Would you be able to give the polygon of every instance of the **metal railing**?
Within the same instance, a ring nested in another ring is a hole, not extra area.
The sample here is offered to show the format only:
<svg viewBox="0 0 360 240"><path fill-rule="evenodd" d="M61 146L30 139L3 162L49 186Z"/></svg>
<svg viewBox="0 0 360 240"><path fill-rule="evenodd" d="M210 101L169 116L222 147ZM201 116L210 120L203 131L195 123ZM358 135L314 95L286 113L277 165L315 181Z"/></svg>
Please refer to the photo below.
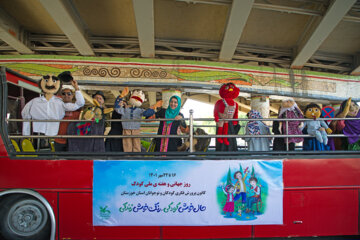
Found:
<svg viewBox="0 0 360 240"><path fill-rule="evenodd" d="M214 134L202 135L194 135L194 127L216 127L216 125L195 125L193 121L214 121L214 118L193 118L193 110L190 110L189 118L185 118L181 119L189 122L189 133L184 135L158 135L154 136L154 134L126 135L58 135L54 136L38 135L8 135L9 139L19 139L28 138L39 139L70 138L189 138L190 145L189 150L190 153L194 153L193 143L196 138L200 139L203 138L241 138L286 138L286 151L288 151L288 139L293 137L310 138L315 137L308 134L294 135L285 134L273 135L274 134L266 135L247 135L243 134L223 135ZM288 121L298 121L302 122L307 121L311 121L314 119L289 119L285 118L281 119L272 118L254 119L241 119L220 119L222 120L231 122L235 121L239 122L258 121L270 122L278 121L286 123L286 132L288 132ZM77 119L73 120L38 120L28 119L30 120L22 119L6 119L7 123L12 122L83 122L93 122L93 120L81 120ZM120 119L104 119L105 122L124 122L128 121L137 122L159 122L164 121L175 120L177 119L169 119L160 118L156 119L134 119L130 120ZM348 137L359 136L357 135L352 135L352 136L341 134L329 134L328 137ZM332 121L339 120L359 120L359 118L331 118ZM140 125L143 127L157 127L159 124L151 124L151 126L145 125ZM329 118L318 118L317 120L329 121ZM145 154L149 156L149 153Z"/></svg>

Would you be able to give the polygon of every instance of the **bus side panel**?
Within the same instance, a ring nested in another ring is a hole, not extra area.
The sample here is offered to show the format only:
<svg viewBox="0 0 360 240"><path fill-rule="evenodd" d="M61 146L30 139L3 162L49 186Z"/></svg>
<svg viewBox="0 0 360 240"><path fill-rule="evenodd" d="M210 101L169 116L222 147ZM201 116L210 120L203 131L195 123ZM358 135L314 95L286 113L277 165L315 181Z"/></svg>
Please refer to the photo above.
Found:
<svg viewBox="0 0 360 240"><path fill-rule="evenodd" d="M284 187L303 187L307 186L311 187L324 186L356 186L360 187L360 158L328 159L289 159L284 161Z"/></svg>
<svg viewBox="0 0 360 240"><path fill-rule="evenodd" d="M94 227L92 221L92 193L72 193L59 193L59 217L60 239L100 239L160 239L160 227L156 226L143 227L139 226L123 227Z"/></svg>
<svg viewBox="0 0 360 240"><path fill-rule="evenodd" d="M59 189L92 189L92 179L93 165L91 160L23 160L3 158L0 162L0 178L1 188L35 188L42 189L46 188Z"/></svg>
<svg viewBox="0 0 360 240"><path fill-rule="evenodd" d="M55 218L56 224L58 221L58 197L57 199L58 193L54 192L44 191L39 190L41 191L36 191L40 194L48 201L53 210L54 216L55 214ZM59 232L57 225L56 227L56 238L58 235L58 230Z"/></svg>
<svg viewBox="0 0 360 240"><path fill-rule="evenodd" d="M252 226L215 226L193 227L188 226L186 227L175 227L163 227L163 231L162 231L164 239L211 239L216 238L214 239L227 238L250 238L252 233Z"/></svg>
<svg viewBox="0 0 360 240"><path fill-rule="evenodd" d="M0 138L0 157L8 156L8 154L5 147L4 143L1 137Z"/></svg>
<svg viewBox="0 0 360 240"><path fill-rule="evenodd" d="M32 82L26 79L20 77L8 72L6 72L6 80L15 84L18 84L20 80L21 81L24 82L33 86L38 87L38 84L34 82Z"/></svg>
<svg viewBox="0 0 360 240"><path fill-rule="evenodd" d="M270 225L254 226L255 237L275 237L318 236L345 235L359 235L358 223L359 205L359 191L356 189L347 189L345 190L292 190L284 191L284 225Z"/></svg>

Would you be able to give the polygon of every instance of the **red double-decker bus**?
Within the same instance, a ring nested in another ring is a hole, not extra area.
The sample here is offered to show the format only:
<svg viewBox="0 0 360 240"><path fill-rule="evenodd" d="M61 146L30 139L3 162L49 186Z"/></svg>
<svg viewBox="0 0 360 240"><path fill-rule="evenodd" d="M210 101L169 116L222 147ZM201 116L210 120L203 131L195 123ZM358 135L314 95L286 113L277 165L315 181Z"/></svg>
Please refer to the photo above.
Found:
<svg viewBox="0 0 360 240"><path fill-rule="evenodd" d="M341 236L355 239L359 236L360 226L359 222L360 158L359 152L325 152L321 153L300 151L253 156L245 152L216 154L216 152L202 153L187 153L163 156L147 153L139 156L104 153L91 153L17 152L9 136L20 135L21 122L9 122L10 104L16 105L15 111L10 114L10 119L19 118L19 110L25 102L36 96L36 81L7 69L1 68L1 87L0 122L1 126L0 151L0 233L4 239L203 239L283 237ZM148 226L97 226L93 226L93 214L94 159L111 160L134 160L138 161L159 160L167 161L173 159L187 161L204 161L265 159L265 161L281 160L283 165L283 223L275 225L229 225L173 226L158 225Z"/></svg>

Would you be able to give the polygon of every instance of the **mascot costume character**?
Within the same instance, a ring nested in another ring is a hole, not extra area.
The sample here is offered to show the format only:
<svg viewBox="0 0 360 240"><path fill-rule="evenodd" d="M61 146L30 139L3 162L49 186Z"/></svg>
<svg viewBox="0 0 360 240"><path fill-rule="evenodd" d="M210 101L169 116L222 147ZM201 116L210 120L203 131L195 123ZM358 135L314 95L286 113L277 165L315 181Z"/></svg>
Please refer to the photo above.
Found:
<svg viewBox="0 0 360 240"><path fill-rule="evenodd" d="M120 96L116 99L115 110L118 114L122 115L122 120L130 120L122 122L123 131L123 135L126 136L136 135L140 135L141 121L130 121L133 120L141 120L142 116L149 117L155 114L155 108L162 106L162 101L159 101L154 105L147 109L140 108L143 103L146 99L145 98L145 93L141 90L133 90L129 99L127 108L124 105L123 98ZM124 152L141 152L141 145L140 138L132 138L128 137L123 139L123 148Z"/></svg>
<svg viewBox="0 0 360 240"><path fill-rule="evenodd" d="M214 110L214 118L216 123L217 129L217 134L222 135L237 134L240 129L240 124L239 126L238 121L234 121L230 122L224 119L238 119L238 104L234 100L239 96L240 89L236 87L233 83L228 83L222 85L219 91L219 95L220 95L222 99L218 100L215 105ZM225 137L218 137L216 143L216 151L237 151L237 145L236 138L231 138L229 139Z"/></svg>
<svg viewBox="0 0 360 240"><path fill-rule="evenodd" d="M360 151L360 112L359 110L360 108L358 104L350 98L342 102L339 112L336 116L336 118L358 118L354 120L337 120L331 122L330 126L335 133L345 134L348 138L335 138L335 150L353 150Z"/></svg>
<svg viewBox="0 0 360 240"><path fill-rule="evenodd" d="M85 105L85 101L79 89L77 82L73 78L70 72L66 71L56 76L44 75L39 82L39 86L42 91L43 95L33 99L26 104L22 111L22 119L47 120L60 120L64 118L66 111L74 111ZM32 130L34 134L50 136L54 136L58 134L60 122L33 122L33 126ZM63 100L55 95L61 90L63 82L69 83L70 81L75 90L76 103L64 103ZM30 135L30 122L23 122L23 135ZM45 141L41 144L45 144L49 141ZM38 142L37 148L41 147Z"/></svg>
<svg viewBox="0 0 360 240"><path fill-rule="evenodd" d="M303 113L297 105L293 98L285 98L282 102L278 117L279 119L283 118L294 119L303 119ZM301 126L302 122L297 120L289 121L288 120L288 124L282 121L275 121L273 125L273 132L275 133L291 135L302 135L302 131L300 130L299 126ZM295 150L295 143L303 142L303 138L299 137L290 137L287 139L281 138L277 138L274 140L273 151L286 151L286 144L288 140L289 150Z"/></svg>
<svg viewBox="0 0 360 240"><path fill-rule="evenodd" d="M304 131L306 128L306 132L310 135L314 137L319 143L320 144L327 145L328 143L328 139L327 134L331 134L333 132L332 131L328 126L324 120L315 120L320 117L321 117L321 110L320 106L314 103L310 103L312 104L307 105L305 109L305 118L312 119L314 120L310 121L305 121L303 126L299 128L304 132L302 133L306 134ZM306 150L318 150L313 148L308 149L308 141L311 139L306 139L304 140L303 149ZM324 150L326 150L325 147L324 145Z"/></svg>

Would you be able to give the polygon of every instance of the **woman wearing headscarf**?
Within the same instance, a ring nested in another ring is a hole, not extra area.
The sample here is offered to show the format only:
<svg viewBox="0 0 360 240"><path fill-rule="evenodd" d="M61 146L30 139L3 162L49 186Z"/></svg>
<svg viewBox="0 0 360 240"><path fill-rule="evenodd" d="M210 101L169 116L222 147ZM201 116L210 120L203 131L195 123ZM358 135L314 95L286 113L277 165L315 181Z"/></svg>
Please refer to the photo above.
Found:
<svg viewBox="0 0 360 240"><path fill-rule="evenodd" d="M250 121L247 123L246 130L246 135L269 135L271 134L268 126L267 126L261 121L257 119L262 119L261 113L255 110L251 110L248 115L249 119L254 119L254 121ZM248 137L243 139L248 143L248 150L251 151L269 151L270 149L271 138L266 137L262 138L250 138Z"/></svg>
<svg viewBox="0 0 360 240"><path fill-rule="evenodd" d="M155 117L157 118L176 119L174 120L161 121L158 130L158 135L178 135L180 125L186 129L186 125L184 120L180 120L184 118L183 113L180 113L181 103L181 98L175 95L169 99L169 105L167 109L162 108L162 109L155 113ZM155 152L160 152L177 151L177 147L182 145L182 138L155 138Z"/></svg>

